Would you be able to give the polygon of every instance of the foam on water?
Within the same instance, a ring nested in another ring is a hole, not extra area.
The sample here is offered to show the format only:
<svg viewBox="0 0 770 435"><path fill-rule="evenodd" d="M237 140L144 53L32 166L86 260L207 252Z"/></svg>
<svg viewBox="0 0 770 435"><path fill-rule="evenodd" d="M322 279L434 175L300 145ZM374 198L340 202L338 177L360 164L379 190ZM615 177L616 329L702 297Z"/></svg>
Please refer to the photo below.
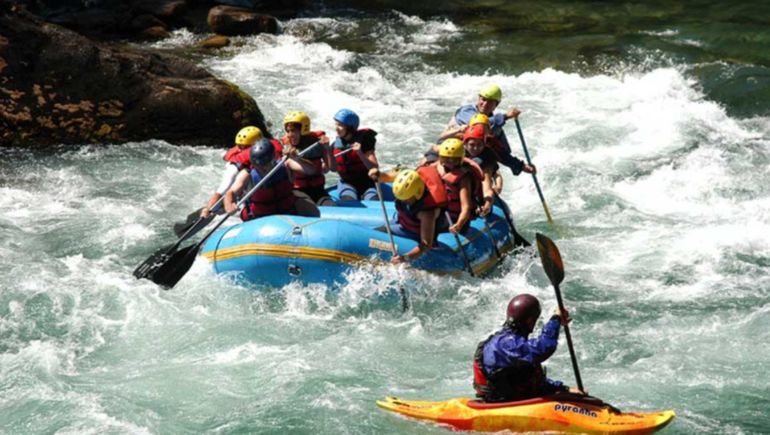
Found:
<svg viewBox="0 0 770 435"><path fill-rule="evenodd" d="M753 433L770 423L761 406L766 405L770 287L767 269L770 264L770 123L767 118L735 119L700 92L698 81L676 65L589 76L548 69L517 75L472 75L445 71L420 63L419 55L444 51L464 30L445 20L426 20L395 13L381 25L350 19L301 19L284 22L284 35L243 37L221 57L207 59L203 64L253 95L276 131L285 112L302 109L311 115L314 127L333 133L332 115L343 106L359 111L363 126L378 130L378 155L383 165L413 164L460 104L473 102L479 86L498 82L504 93L503 108L522 107L521 125L558 229L548 226L530 178L504 172L505 191L521 233L531 240L536 230L550 234L562 251L567 275L562 290L574 320L572 331L585 384L593 393L625 409L675 408L679 414L671 432ZM470 359L476 344L502 323L505 304L514 292L530 292L542 300L546 315L555 308L553 293L537 259L525 254L507 259L494 275L483 279L441 277L390 265L368 266L349 273L346 284L331 294L325 286L293 284L282 289L245 288L214 274L202 258L171 292L130 276L134 267L160 246L174 242L171 225L204 203L219 180L222 150L172 146L158 141L103 147L85 147L52 155L3 159L0 186L0 289L0 424L36 432L110 432L127 433L292 431L301 433L444 432L373 411L373 400L389 394L430 400L470 394ZM549 362L550 376L572 383L570 358L563 345ZM339 41L370 30L382 36L371 52L356 52ZM165 44L191 46L193 36L180 32ZM398 287L407 288L411 309L402 314ZM505 127L515 153L521 155L514 125ZM667 29L660 37L679 37Z"/></svg>

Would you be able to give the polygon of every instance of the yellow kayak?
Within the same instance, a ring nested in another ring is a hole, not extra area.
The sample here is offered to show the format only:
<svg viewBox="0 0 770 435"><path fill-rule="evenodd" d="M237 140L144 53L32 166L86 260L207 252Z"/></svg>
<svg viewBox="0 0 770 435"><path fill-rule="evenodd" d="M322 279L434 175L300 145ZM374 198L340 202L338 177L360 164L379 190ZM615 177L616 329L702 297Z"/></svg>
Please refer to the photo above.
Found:
<svg viewBox="0 0 770 435"><path fill-rule="evenodd" d="M481 403L468 398L456 398L438 402L405 400L389 397L382 401L377 401L377 406L393 412L418 419L449 425L457 429L490 432L507 430L517 432L560 432L602 434L645 434L652 433L665 427L675 416L674 411L629 413L621 412L598 399L571 395L563 398L536 398L517 402L495 403Z"/></svg>

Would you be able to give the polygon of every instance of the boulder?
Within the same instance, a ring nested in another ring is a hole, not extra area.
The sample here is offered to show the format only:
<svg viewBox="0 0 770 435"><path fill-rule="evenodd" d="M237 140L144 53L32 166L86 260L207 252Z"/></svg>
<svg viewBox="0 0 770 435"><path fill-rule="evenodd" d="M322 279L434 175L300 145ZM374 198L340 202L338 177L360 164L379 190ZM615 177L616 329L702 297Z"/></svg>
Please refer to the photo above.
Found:
<svg viewBox="0 0 770 435"><path fill-rule="evenodd" d="M0 146L44 147L60 144L115 143L161 139L173 143L225 146L230 144L234 133L246 125L255 125L265 131L264 119L255 101L235 85L216 78L207 71L184 59L171 55L129 48L117 48L94 42L61 26L44 22L7 0L0 0Z"/></svg>
<svg viewBox="0 0 770 435"><path fill-rule="evenodd" d="M276 19L271 16L257 13L247 9L229 6L215 6L209 12L207 21L212 31L218 34L227 36L248 35L263 33L268 33L275 34L278 30L278 24Z"/></svg>
<svg viewBox="0 0 770 435"><path fill-rule="evenodd" d="M229 45L231 42L229 38L225 36L219 35L214 35L199 42L199 46L203 48L211 49L216 48L221 48Z"/></svg>

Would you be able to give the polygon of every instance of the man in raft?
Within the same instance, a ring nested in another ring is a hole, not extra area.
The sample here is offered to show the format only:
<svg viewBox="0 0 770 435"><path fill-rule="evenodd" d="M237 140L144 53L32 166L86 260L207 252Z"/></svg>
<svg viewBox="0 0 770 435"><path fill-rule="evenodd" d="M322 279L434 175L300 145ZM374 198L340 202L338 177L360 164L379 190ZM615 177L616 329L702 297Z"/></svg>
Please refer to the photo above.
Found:
<svg viewBox="0 0 770 435"><path fill-rule="evenodd" d="M499 162L511 169L515 176L521 172L521 161L511 155L511 149L503 128L507 120L518 117L521 112L518 108L511 108L507 113L494 113L502 98L502 92L498 85L493 84L483 88L479 91L477 103L462 106L456 110L440 138L448 138L452 137L460 139L471 122L472 117L477 114L482 114L488 117L488 122L492 136L500 141Z"/></svg>
<svg viewBox="0 0 770 435"><path fill-rule="evenodd" d="M240 170L245 169L250 169L249 150L254 143L263 138L263 133L258 127L252 126L248 126L243 128L236 134L234 146L229 149L222 158L226 163L220 184L210 198L206 205L201 211L201 217L206 218L211 212L214 206L232 185ZM276 152L276 158L279 158L281 154L281 146L279 142L271 140Z"/></svg>
<svg viewBox="0 0 770 435"><path fill-rule="evenodd" d="M267 181L249 197L240 213L241 220L245 221L276 214L288 214L315 217L319 217L320 213L316 205L304 195L299 197L293 193L292 171L300 169L301 165L296 157L290 157ZM232 214L237 211L236 197L244 194L263 179L276 165L275 150L271 142L263 138L255 143L250 150L250 168L241 170L231 188L226 192L224 202L225 212Z"/></svg>
<svg viewBox="0 0 770 435"><path fill-rule="evenodd" d="M337 137L332 147L336 165L336 170L340 176L337 191L341 200L350 201L362 199L367 200L377 200L378 198L375 182L379 176L379 166L375 152L376 137L377 133L373 130L364 128L359 129L360 119L356 113L348 109L340 109L334 116L335 126ZM351 148L352 151L340 154Z"/></svg>
<svg viewBox="0 0 770 435"><path fill-rule="evenodd" d="M395 264L413 261L429 250L434 245L437 235L437 220L443 223L443 219L439 220L447 203L447 195L444 185L438 172L434 166L423 166L415 170L403 170L395 174L395 180L393 174L381 174L381 181L393 181L393 192L396 199L395 204L398 216L392 226L392 233L418 240L418 245L403 255L394 255L391 262Z"/></svg>
<svg viewBox="0 0 770 435"><path fill-rule="evenodd" d="M310 118L303 112L295 111L286 115L283 120L285 134L281 139L284 154L294 155L317 142L322 144L300 159L301 167L292 167L294 188L308 195L317 205L335 205L325 190L325 178L324 174L330 170L335 170L334 160L330 158L329 140L324 131L310 131Z"/></svg>
<svg viewBox="0 0 770 435"><path fill-rule="evenodd" d="M520 294L510 300L507 309L507 317L502 329L495 333L479 344L474 355L473 370L474 379L473 383L477 398L485 402L502 402L523 400L535 397L549 396L561 392L568 392L576 394L586 394L577 389L567 387L561 382L547 378L542 363L554 353L557 347L560 326L568 324L571 320L566 311L562 312L557 308L551 318L545 325L539 337L530 339L529 335L533 330L541 311L540 302L531 294Z"/></svg>

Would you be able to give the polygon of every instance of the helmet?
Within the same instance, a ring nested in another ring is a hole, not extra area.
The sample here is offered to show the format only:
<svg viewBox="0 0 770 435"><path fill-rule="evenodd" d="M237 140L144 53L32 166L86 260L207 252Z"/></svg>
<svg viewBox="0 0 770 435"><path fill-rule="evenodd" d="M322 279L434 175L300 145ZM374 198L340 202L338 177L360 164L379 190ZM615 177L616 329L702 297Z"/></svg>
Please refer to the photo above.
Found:
<svg viewBox="0 0 770 435"><path fill-rule="evenodd" d="M253 165L264 165L272 162L275 158L275 149L268 139L262 138L253 145L249 154L250 160Z"/></svg>
<svg viewBox="0 0 770 435"><path fill-rule="evenodd" d="M284 117L283 122L284 128L286 124L296 123L301 125L301 135L306 135L310 133L310 119L306 113L299 111L294 111L296 112L291 112Z"/></svg>
<svg viewBox="0 0 770 435"><path fill-rule="evenodd" d="M413 170L403 170L398 173L393 183L393 193L396 198L403 201L413 198L421 198L424 192L425 185L419 174Z"/></svg>
<svg viewBox="0 0 770 435"><path fill-rule="evenodd" d="M439 156L442 157L456 158L460 158L464 157L464 152L463 143L461 140L454 138L449 138L442 142L439 148Z"/></svg>
<svg viewBox="0 0 770 435"><path fill-rule="evenodd" d="M494 84L486 86L479 91L479 96L489 100L493 100L499 102L501 101L502 97L502 93L500 87L497 85Z"/></svg>
<svg viewBox="0 0 770 435"><path fill-rule="evenodd" d="M360 122L359 116L351 110L343 108L338 111L334 116L334 120L344 125L352 130L357 130L359 126Z"/></svg>
<svg viewBox="0 0 770 435"><path fill-rule="evenodd" d="M507 318L506 323L520 327L518 328L525 327L527 333L532 332L528 325L532 318L537 319L541 312L540 304L537 298L530 294L524 294L520 294L511 299L507 307Z"/></svg>
<svg viewBox="0 0 770 435"><path fill-rule="evenodd" d="M483 140L486 136L486 132L484 126L481 124L473 125L465 131L463 138L463 142L466 142L471 139L476 139Z"/></svg>
<svg viewBox="0 0 770 435"><path fill-rule="evenodd" d="M248 126L241 129L237 134L235 138L235 144L244 147L253 145L257 141L263 138L263 135L260 129L254 126Z"/></svg>
<svg viewBox="0 0 770 435"><path fill-rule="evenodd" d="M490 125L489 118L486 114L482 113L477 113L471 117L469 123L467 125L472 126L476 124L484 124L488 126Z"/></svg>

